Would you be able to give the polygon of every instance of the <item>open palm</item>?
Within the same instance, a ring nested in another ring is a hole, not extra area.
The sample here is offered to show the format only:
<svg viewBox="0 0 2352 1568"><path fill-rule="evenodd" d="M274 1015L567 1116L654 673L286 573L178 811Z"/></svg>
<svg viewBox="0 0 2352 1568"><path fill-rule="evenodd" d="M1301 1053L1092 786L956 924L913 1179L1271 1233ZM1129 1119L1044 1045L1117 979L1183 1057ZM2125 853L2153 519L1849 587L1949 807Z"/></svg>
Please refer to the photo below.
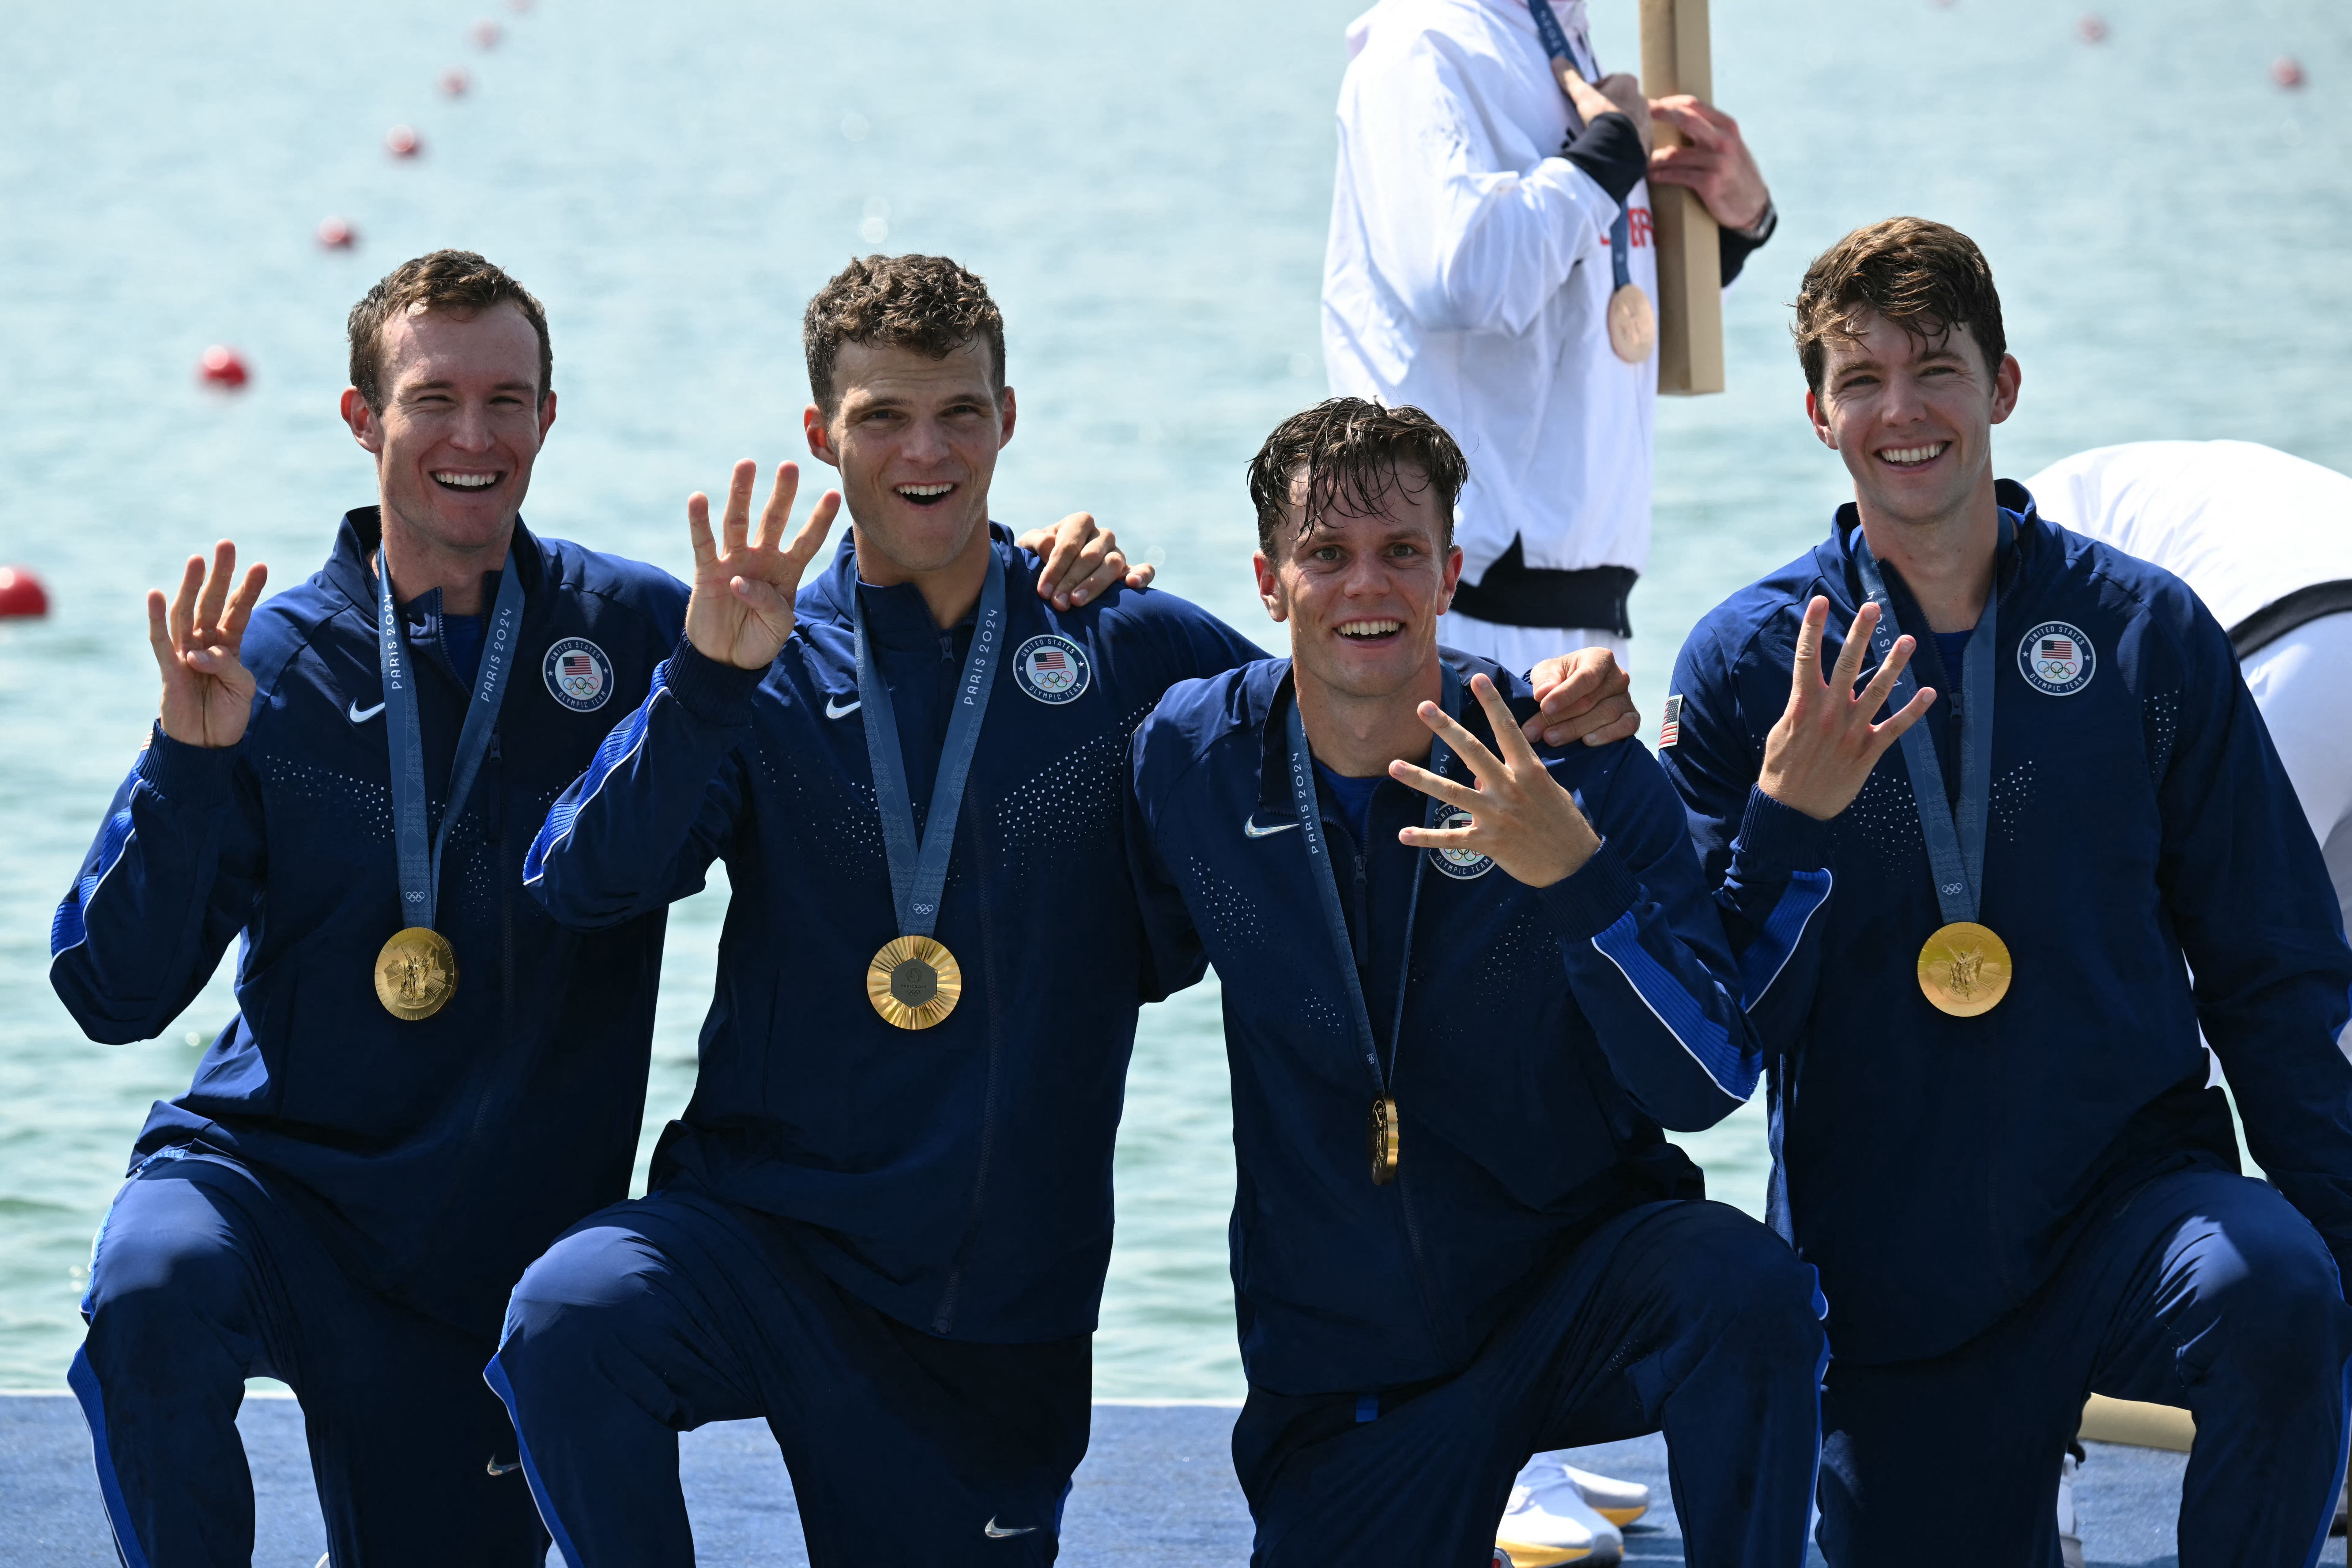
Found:
<svg viewBox="0 0 2352 1568"><path fill-rule="evenodd" d="M240 661L242 637L267 580L267 567L257 563L230 594L237 557L233 542L218 542L209 577L202 556L188 559L179 589L168 606L161 590L151 590L147 597L150 640L163 679L160 716L164 733L175 742L209 748L233 747L241 740L250 715L257 680Z"/></svg>
<svg viewBox="0 0 2352 1568"><path fill-rule="evenodd" d="M764 668L780 654L795 624L794 598L808 563L823 545L843 501L839 492L827 490L787 547L782 542L799 482L797 464L782 463L755 532L750 527L750 505L758 464L746 458L734 467L719 536L713 538L708 495L696 491L687 504L696 571L686 621L687 637L702 656L742 668Z"/></svg>

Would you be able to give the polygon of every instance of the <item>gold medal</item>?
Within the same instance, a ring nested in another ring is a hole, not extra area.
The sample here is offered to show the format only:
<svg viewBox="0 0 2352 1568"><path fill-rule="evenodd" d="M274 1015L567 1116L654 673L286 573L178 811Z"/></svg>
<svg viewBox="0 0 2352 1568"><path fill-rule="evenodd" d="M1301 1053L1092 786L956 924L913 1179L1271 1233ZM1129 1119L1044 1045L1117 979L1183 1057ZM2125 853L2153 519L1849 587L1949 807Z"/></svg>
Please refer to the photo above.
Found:
<svg viewBox="0 0 2352 1568"><path fill-rule="evenodd" d="M1970 1018L1990 1011L2004 998L2012 979L2012 957L2001 939L1988 928L1973 921L1948 923L1935 932L1919 952L1917 965L1918 983L1931 1005L1948 1015Z"/></svg>
<svg viewBox="0 0 2352 1568"><path fill-rule="evenodd" d="M447 1003L457 988L458 974L454 950L447 939L428 926L403 928L383 945L373 968L374 988L382 1005L396 1017L408 1021L419 1021L433 1016Z"/></svg>
<svg viewBox="0 0 2352 1568"><path fill-rule="evenodd" d="M866 983L870 1003L886 1021L903 1029L925 1029L940 1023L952 1012L960 999L962 983L960 966L947 947L928 936L909 935L897 938L877 952L869 967Z"/></svg>
<svg viewBox="0 0 2352 1568"><path fill-rule="evenodd" d="M1607 308L1607 326L1611 347L1620 359L1629 363L1641 363L1649 360L1656 344L1657 322L1653 304L1639 285L1628 283L1614 289Z"/></svg>
<svg viewBox="0 0 2352 1568"><path fill-rule="evenodd" d="M1381 1094L1372 1101L1370 1121L1370 1180L1377 1185L1384 1185L1395 1181L1400 1159L1400 1142L1397 1103L1391 1096Z"/></svg>

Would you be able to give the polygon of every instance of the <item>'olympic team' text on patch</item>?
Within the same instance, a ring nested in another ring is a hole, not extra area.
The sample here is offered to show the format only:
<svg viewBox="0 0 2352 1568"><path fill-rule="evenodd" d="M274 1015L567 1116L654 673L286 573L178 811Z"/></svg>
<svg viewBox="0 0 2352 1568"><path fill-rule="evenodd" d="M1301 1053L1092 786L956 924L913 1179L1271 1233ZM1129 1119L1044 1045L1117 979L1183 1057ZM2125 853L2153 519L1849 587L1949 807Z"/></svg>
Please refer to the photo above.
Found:
<svg viewBox="0 0 2352 1568"><path fill-rule="evenodd" d="M1479 852L1433 847L1429 852L1430 863L1442 873L1456 879L1475 879L1494 868L1495 860ZM1470 813L1455 808L1444 812L1435 825L1438 829L1456 829L1470 826L1475 819Z"/></svg>
<svg viewBox="0 0 2352 1568"><path fill-rule="evenodd" d="M614 685L612 663L602 648L585 638L572 637L560 639L551 647L542 664L543 679L551 696L565 707L583 713L594 711L609 702Z"/></svg>
<svg viewBox="0 0 2352 1568"><path fill-rule="evenodd" d="M2089 685L2096 668L2095 649L2080 629L2067 623L2051 622L2035 626L2020 642L2018 657L2021 675L2034 689L2051 696L2071 696Z"/></svg>
<svg viewBox="0 0 2352 1568"><path fill-rule="evenodd" d="M1014 678L1019 688L1033 699L1050 705L1066 704L1081 696L1090 684L1091 669L1087 654L1075 641L1056 634L1044 634L1028 639L1016 651L1013 659Z"/></svg>

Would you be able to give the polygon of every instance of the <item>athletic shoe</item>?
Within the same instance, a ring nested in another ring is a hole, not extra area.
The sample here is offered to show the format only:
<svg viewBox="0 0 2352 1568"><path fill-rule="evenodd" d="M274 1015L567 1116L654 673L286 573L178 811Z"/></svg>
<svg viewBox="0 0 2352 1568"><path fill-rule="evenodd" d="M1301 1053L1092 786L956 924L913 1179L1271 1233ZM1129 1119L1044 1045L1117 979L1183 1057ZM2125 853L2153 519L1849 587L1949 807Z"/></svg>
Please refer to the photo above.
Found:
<svg viewBox="0 0 2352 1568"><path fill-rule="evenodd" d="M1650 1507L1650 1489L1644 1485L1606 1477L1568 1466L1560 1467L1588 1506L1620 1529L1640 1519Z"/></svg>
<svg viewBox="0 0 2352 1568"><path fill-rule="evenodd" d="M1493 1568L1516 1568L1513 1560L1507 1552L1497 1547L1493 1553Z"/></svg>
<svg viewBox="0 0 2352 1568"><path fill-rule="evenodd" d="M2074 1498L2074 1486L2079 1465L2074 1453L2070 1452L2063 1457L2056 1500L2056 1516L2063 1568L2085 1568L2085 1558L2079 1532L2078 1514Z"/></svg>
<svg viewBox="0 0 2352 1568"><path fill-rule="evenodd" d="M1592 1568L1622 1561L1622 1538L1616 1527L1588 1506L1576 1488L1564 1476L1556 1483L1539 1489L1515 1484L1496 1534L1496 1547L1518 1568L1549 1568L1554 1564L1574 1563Z"/></svg>

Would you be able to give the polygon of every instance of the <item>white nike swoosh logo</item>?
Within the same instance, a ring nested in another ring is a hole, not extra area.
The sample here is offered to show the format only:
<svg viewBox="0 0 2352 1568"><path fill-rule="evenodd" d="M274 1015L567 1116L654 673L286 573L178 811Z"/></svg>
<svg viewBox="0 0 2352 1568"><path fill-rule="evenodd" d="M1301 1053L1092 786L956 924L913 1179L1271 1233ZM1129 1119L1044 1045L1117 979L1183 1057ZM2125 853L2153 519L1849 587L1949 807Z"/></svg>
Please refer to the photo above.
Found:
<svg viewBox="0 0 2352 1568"><path fill-rule="evenodd" d="M520 1459L510 1463L501 1464L493 1455L487 1464L487 1474L492 1477L496 1477L509 1473L520 1468Z"/></svg>
<svg viewBox="0 0 2352 1568"><path fill-rule="evenodd" d="M386 704L381 700L378 704L365 710L360 709L354 701L347 707L347 716L353 724L364 722L383 711Z"/></svg>
<svg viewBox="0 0 2352 1568"><path fill-rule="evenodd" d="M1255 839L1297 828L1301 825L1296 821L1267 826L1260 826L1254 814L1244 821L1244 833L1246 837Z"/></svg>
<svg viewBox="0 0 2352 1568"><path fill-rule="evenodd" d="M992 1516L983 1529L984 1536L992 1539L1002 1539L1016 1537L1033 1532L1039 1528L1034 1526L1012 1529L1000 1527Z"/></svg>
<svg viewBox="0 0 2352 1568"><path fill-rule="evenodd" d="M828 695L824 713L829 720L837 720L859 710L862 705L862 699L849 702L846 706L836 706L837 700Z"/></svg>

